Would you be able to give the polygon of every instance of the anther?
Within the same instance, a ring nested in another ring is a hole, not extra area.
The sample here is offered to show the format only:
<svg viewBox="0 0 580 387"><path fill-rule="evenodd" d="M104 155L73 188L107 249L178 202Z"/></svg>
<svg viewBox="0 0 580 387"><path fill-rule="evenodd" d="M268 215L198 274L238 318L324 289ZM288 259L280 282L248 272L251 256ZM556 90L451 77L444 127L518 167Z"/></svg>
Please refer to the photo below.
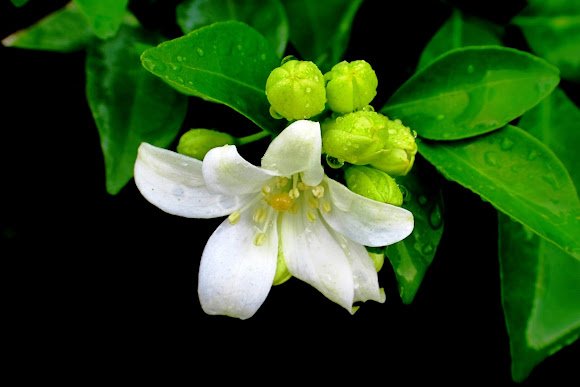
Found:
<svg viewBox="0 0 580 387"><path fill-rule="evenodd" d="M297 214L299 209L299 204L296 202L294 202L292 206L288 211L289 213L293 214Z"/></svg>
<svg viewBox="0 0 580 387"><path fill-rule="evenodd" d="M307 212L306 216L308 220L312 223L317 219L317 217L315 213L311 211L307 211Z"/></svg>
<svg viewBox="0 0 580 387"><path fill-rule="evenodd" d="M317 198L312 197L308 199L308 204L311 209L318 209L319 207L319 202Z"/></svg>
<svg viewBox="0 0 580 387"><path fill-rule="evenodd" d="M324 195L324 187L320 185L317 186L312 188L312 194L317 198L322 198Z"/></svg>
<svg viewBox="0 0 580 387"><path fill-rule="evenodd" d="M258 223L262 223L266 220L267 216L267 212L266 210L262 208L258 208L254 213L253 218L254 221Z"/></svg>
<svg viewBox="0 0 580 387"><path fill-rule="evenodd" d="M308 185L301 181L297 183L297 188L302 191L304 191L308 189L309 187Z"/></svg>
<svg viewBox="0 0 580 387"><path fill-rule="evenodd" d="M264 185L266 186L263 186L261 192L264 196L268 196L271 192L272 188L268 185Z"/></svg>
<svg viewBox="0 0 580 387"><path fill-rule="evenodd" d="M331 212L332 208L330 202L325 201L322 205L321 208L321 209L324 213L329 214Z"/></svg>
<svg viewBox="0 0 580 387"><path fill-rule="evenodd" d="M257 234L256 235L254 239L254 245L257 246L262 246L265 244L266 240L266 234L262 232Z"/></svg>
<svg viewBox="0 0 580 387"><path fill-rule="evenodd" d="M287 185L289 181L289 179L285 177L277 177L277 181L276 186L279 188L281 188Z"/></svg>
<svg viewBox="0 0 580 387"><path fill-rule="evenodd" d="M233 213L228 216L229 223L232 225L235 225L241 218L241 212L239 211L234 211Z"/></svg>
<svg viewBox="0 0 580 387"><path fill-rule="evenodd" d="M289 192L288 194L291 199L295 199L299 197L300 195L299 189L297 188L292 188Z"/></svg>

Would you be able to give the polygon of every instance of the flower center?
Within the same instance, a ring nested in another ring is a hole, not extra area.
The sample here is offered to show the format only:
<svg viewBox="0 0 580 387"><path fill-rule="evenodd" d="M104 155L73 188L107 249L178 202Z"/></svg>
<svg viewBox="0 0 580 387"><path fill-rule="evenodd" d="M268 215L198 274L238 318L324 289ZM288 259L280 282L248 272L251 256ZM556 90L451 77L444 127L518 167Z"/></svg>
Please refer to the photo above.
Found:
<svg viewBox="0 0 580 387"><path fill-rule="evenodd" d="M276 212L283 212L287 211L290 214L297 214L302 204L307 210L305 215L309 222L315 222L318 217L318 210L328 214L332 209L329 201L324 200L324 187L320 185L312 187L304 183L301 178L300 174L294 174L290 179L283 177L277 177L268 182L261 190L261 194L241 209L232 213L228 218L231 225L238 223L245 211L251 207L254 208L252 216L253 226L256 231L253 242L257 246L261 246L265 244L267 240L267 232L269 228L274 222Z"/></svg>

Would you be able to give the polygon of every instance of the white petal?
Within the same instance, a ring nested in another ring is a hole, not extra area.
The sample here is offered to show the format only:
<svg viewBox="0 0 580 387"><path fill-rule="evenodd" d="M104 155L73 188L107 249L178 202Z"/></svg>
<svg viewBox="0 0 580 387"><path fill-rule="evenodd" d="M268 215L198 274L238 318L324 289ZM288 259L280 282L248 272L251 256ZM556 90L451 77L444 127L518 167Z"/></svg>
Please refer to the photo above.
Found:
<svg viewBox="0 0 580 387"><path fill-rule="evenodd" d="M273 225L268 228L265 243L261 246L255 246L254 239L258 231L252 219L252 207L243 213L242 217L238 223L231 225L227 219L217 228L208 241L202 256L199 273L198 294L203 310L209 314L217 314L246 319L254 315L266 298L272 285L276 270L278 249L278 236L275 224L276 218L272 218Z"/></svg>
<svg viewBox="0 0 580 387"><path fill-rule="evenodd" d="M397 242L407 237L413 231L414 221L412 213L402 208L368 199L351 191L343 185L325 176L324 181L327 185L328 197L331 203L331 212L323 214L324 218L332 228L352 240L366 246L386 246Z"/></svg>
<svg viewBox="0 0 580 387"><path fill-rule="evenodd" d="M306 217L306 212L309 211L308 206L303 201L297 214L283 213L280 222L280 241L284 259L290 274L311 285L332 301L337 303L352 313L352 308L354 293L353 275L347 257L320 218L311 222Z"/></svg>
<svg viewBox="0 0 580 387"><path fill-rule="evenodd" d="M209 151L204 158L202 167L204 179L210 192L226 194L236 193L242 194L259 192L266 182L276 174L272 172L253 165L240 156L235 146L226 145L226 146L215 148Z"/></svg>
<svg viewBox="0 0 580 387"><path fill-rule="evenodd" d="M364 246L350 240L344 236L332 230L330 231L343 250L350 264L354 283L354 302L360 301L364 302L369 300L373 300L382 303L385 301L385 296L379 287L377 271L373 262Z"/></svg>
<svg viewBox="0 0 580 387"><path fill-rule="evenodd" d="M320 159L321 159L321 149L322 143L319 123L305 120L301 120L293 123L281 132L271 143L262 159L262 167L269 170L274 171L277 175L288 177L296 173L303 172L303 180L306 184L314 186L318 185L322 180L324 174Z"/></svg>
<svg viewBox="0 0 580 387"><path fill-rule="evenodd" d="M146 143L141 143L134 169L135 182L142 195L149 201L164 211L176 215L195 218L209 218L227 215L240 208L256 196L254 194L236 196L232 195L213 195L208 192L202 175L202 162L198 160L164 149L156 147Z"/></svg>

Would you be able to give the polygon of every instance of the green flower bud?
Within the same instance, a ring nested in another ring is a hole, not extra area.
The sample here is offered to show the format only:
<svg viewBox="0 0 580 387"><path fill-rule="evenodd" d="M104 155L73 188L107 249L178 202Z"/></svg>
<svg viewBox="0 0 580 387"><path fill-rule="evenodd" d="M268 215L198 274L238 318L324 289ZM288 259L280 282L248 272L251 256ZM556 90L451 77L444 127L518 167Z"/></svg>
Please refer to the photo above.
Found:
<svg viewBox="0 0 580 387"><path fill-rule="evenodd" d="M228 144L233 145L235 142L235 138L229 134L207 129L192 129L182 135L177 146L177 152L200 160L203 160L207 152L214 148Z"/></svg>
<svg viewBox="0 0 580 387"><path fill-rule="evenodd" d="M378 85L378 80L375 72L369 64L363 60L350 62L344 61L337 64L327 73L323 77L327 81L326 88L328 104L332 111L343 114L358 110L369 104L377 94L376 90Z"/></svg>
<svg viewBox="0 0 580 387"><path fill-rule="evenodd" d="M343 162L360 165L364 165L369 163L377 157L386 145L389 135L387 126L389 121L384 115L371 111L362 110L344 115L334 119L330 118L324 121L321 126L322 132L323 152Z"/></svg>
<svg viewBox="0 0 580 387"><path fill-rule="evenodd" d="M387 174L374 168L366 166L352 166L345 171L345 178L348 188L352 191L362 196L381 202L398 206L402 205L403 201L403 197L402 193L394 179Z"/></svg>
<svg viewBox="0 0 580 387"><path fill-rule="evenodd" d="M415 139L415 133L411 131L409 127L405 127L399 119L392 121L389 120L388 129L389 136L384 150L380 152L377 156L370 164L374 167L394 176L402 176L407 174L413 166L416 154L418 149Z"/></svg>
<svg viewBox="0 0 580 387"><path fill-rule="evenodd" d="M313 62L305 61L291 60L286 62L271 72L267 80L266 87L266 94L271 106L270 113L276 118L284 117L288 120L306 119L314 116L320 113L324 110L326 101L326 91L324 83L324 78L321 72Z"/></svg>

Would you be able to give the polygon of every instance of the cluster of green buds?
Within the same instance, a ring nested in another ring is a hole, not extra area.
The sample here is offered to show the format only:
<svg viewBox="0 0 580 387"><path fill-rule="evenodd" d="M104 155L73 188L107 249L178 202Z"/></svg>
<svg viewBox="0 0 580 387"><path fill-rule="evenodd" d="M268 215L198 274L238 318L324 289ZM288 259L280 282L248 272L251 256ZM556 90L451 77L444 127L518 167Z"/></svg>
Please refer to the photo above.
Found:
<svg viewBox="0 0 580 387"><path fill-rule="evenodd" d="M377 76L370 64L363 60L339 62L323 75L314 62L302 61L291 58L272 71L266 83L266 95L271 106L270 112L273 117L290 121L298 119L308 119L326 112L332 115L321 122L323 150L331 167L338 168L344 167L347 186L355 192L372 199L395 205L402 205L402 194L393 177L406 175L413 165L417 151L415 139L416 134L399 120L392 120L375 110L370 104L377 94L378 81Z"/></svg>

